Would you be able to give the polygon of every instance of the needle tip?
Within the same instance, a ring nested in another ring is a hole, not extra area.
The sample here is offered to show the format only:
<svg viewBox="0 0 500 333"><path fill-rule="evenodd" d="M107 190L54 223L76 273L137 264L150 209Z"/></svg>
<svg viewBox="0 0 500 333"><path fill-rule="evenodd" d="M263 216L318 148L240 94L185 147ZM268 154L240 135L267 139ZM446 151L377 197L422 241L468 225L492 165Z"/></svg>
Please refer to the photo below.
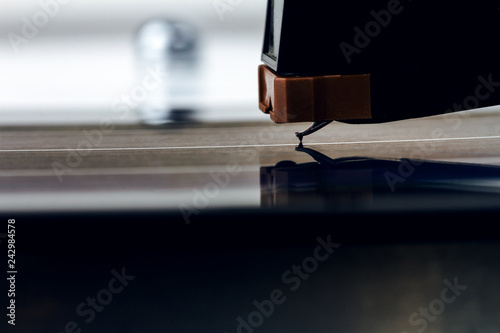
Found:
<svg viewBox="0 0 500 333"><path fill-rule="evenodd" d="M295 133L298 139L300 140L299 145L298 147L301 148L303 147L303 134L299 132L297 132Z"/></svg>

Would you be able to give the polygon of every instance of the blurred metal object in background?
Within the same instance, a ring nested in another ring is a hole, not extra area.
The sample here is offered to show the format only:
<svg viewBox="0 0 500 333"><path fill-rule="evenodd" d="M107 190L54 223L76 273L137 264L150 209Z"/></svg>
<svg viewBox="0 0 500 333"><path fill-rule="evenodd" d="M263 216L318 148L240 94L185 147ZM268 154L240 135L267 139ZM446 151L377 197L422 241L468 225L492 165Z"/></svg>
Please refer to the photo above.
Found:
<svg viewBox="0 0 500 333"><path fill-rule="evenodd" d="M138 82L143 82L145 94L136 108L143 123L147 125L161 125L169 123L179 123L192 122L199 106L200 89L199 84L200 80L199 65L199 37L197 29L190 23L157 18L149 20L140 27L135 37L135 45L138 63ZM153 85L149 85L148 81L155 81Z"/></svg>

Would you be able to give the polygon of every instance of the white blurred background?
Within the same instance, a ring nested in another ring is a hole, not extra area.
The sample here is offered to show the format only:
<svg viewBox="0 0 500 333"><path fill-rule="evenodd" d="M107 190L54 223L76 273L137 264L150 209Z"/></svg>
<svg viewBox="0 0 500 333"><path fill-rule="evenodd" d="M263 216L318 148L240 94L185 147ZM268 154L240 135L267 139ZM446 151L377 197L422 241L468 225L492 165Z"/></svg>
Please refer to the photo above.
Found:
<svg viewBox="0 0 500 333"><path fill-rule="evenodd" d="M135 107L130 107L130 112L116 112L117 101L121 100L143 81L145 75L138 70L138 58L134 48L134 37L139 27L147 21L156 18L175 19L192 25L199 30L199 55L196 74L190 78L199 88L189 97L198 112L195 119L208 122L230 121L269 120L258 110L257 93L257 67L260 61L267 0L21 0L2 0L0 4L0 32L3 37L0 42L0 126L21 125L25 126L48 125L97 124L104 119L118 123L129 124L140 123L142 116ZM170 77L169 86L175 85L176 78Z"/></svg>

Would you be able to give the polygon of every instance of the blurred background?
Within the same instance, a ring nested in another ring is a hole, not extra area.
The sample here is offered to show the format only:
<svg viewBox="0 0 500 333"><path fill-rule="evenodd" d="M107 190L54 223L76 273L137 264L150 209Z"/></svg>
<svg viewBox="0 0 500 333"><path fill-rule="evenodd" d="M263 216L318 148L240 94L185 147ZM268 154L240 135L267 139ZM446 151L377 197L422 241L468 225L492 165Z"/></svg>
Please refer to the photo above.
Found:
<svg viewBox="0 0 500 333"><path fill-rule="evenodd" d="M3 37L0 42L0 126L77 125L94 125L104 120L119 124L160 124L166 122L191 120L208 122L262 120L268 121L268 117L257 111L257 67L260 62L266 7L266 0L161 0L85 0L25 0L2 2L0 13L0 31Z"/></svg>

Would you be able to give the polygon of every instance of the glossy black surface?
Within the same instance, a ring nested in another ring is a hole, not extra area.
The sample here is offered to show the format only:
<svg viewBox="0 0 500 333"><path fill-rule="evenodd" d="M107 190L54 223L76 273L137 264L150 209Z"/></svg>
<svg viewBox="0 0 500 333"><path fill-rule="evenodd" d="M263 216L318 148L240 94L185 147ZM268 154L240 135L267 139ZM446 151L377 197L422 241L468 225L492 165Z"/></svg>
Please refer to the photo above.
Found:
<svg viewBox="0 0 500 333"><path fill-rule="evenodd" d="M298 149L295 134L303 125L242 124L169 128L115 128L102 134L102 140L88 151L79 151L82 141L100 128L7 129L0 132L0 252L7 254L6 222L16 219L16 285L17 327L1 322L3 332L161 332L165 331L190 332L333 332L417 332L425 327L428 332L497 332L499 328L499 237L495 222L500 213L498 189L500 128L496 126L497 111L465 114L387 124L354 126L336 123L304 139L304 147ZM460 286L460 295L439 309L442 292L450 300L449 284ZM435 305L430 321L418 311ZM54 162L67 167L62 174L52 166ZM322 246L325 242L334 246L331 254ZM254 313L262 305L269 316ZM6 293L9 288L6 278L0 285ZM266 300L275 299L273 312Z"/></svg>
<svg viewBox="0 0 500 333"><path fill-rule="evenodd" d="M488 165L453 163L409 159L393 160L358 157L346 157L333 159L311 148L298 147L296 150L310 155L316 162L298 164L292 161L281 161L274 166L261 168L261 200L264 207L296 208L298 207L313 208L323 211L354 211L359 210L410 211L435 209L457 211L466 207L489 207L493 209L500 207L500 167Z"/></svg>

